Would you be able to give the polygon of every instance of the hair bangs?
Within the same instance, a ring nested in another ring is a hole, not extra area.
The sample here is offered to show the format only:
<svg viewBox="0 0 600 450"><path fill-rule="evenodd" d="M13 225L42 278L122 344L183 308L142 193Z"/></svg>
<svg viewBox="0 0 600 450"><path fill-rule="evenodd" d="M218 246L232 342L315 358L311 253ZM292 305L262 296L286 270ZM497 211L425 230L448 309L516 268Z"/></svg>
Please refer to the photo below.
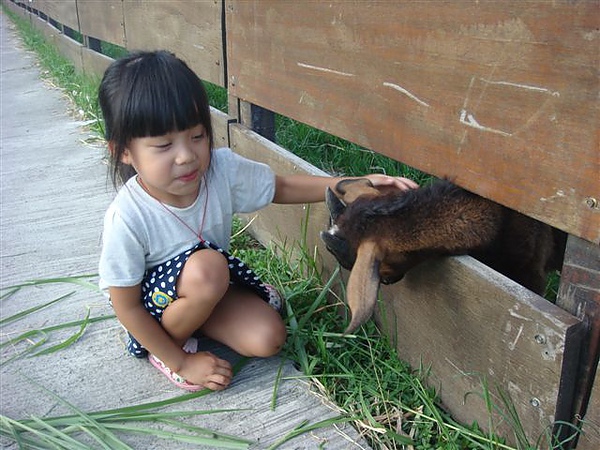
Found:
<svg viewBox="0 0 600 450"><path fill-rule="evenodd" d="M138 95L130 98L124 116L126 124L124 129L131 133L128 138L134 138L163 135L173 131L181 131L205 122L204 118L199 106L203 104L202 96L197 87L193 88L189 82L185 83L180 82L174 83L157 83L148 79L139 79Z"/></svg>

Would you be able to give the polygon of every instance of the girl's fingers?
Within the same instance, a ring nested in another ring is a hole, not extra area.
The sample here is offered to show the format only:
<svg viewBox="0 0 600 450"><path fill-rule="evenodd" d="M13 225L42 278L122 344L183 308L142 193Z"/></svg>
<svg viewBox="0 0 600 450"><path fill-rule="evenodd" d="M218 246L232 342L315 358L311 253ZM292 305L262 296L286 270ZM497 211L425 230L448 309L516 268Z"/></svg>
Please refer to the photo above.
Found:
<svg viewBox="0 0 600 450"><path fill-rule="evenodd" d="M374 186L392 186L403 190L414 189L419 187L418 183L408 178L402 177L394 177L381 174L371 174L366 177L372 182Z"/></svg>

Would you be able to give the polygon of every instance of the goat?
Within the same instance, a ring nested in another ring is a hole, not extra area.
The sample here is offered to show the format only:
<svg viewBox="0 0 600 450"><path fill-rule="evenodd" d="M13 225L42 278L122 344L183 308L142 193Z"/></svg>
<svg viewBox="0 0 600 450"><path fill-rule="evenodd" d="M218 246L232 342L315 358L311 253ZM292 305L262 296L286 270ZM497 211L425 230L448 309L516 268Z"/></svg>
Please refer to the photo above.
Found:
<svg viewBox="0 0 600 450"><path fill-rule="evenodd" d="M365 178L340 181L333 190L327 188L326 201L331 217L331 228L319 234L327 247L343 268L351 271L347 285L347 302L351 312L351 321L344 333L352 332L372 315L376 302L379 283L390 284L400 281L411 268L424 261L435 257L468 254L538 294L543 294L548 272L561 269L566 241L566 234L538 221L465 190L446 180L439 180L427 186L407 191L396 189L375 187Z"/></svg>

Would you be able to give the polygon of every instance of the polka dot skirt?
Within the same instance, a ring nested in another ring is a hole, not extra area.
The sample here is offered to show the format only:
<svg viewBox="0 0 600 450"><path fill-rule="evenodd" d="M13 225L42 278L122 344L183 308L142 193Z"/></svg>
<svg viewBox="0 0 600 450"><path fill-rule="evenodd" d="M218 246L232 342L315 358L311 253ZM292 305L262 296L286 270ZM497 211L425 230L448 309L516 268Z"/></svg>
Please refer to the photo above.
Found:
<svg viewBox="0 0 600 450"><path fill-rule="evenodd" d="M282 308L282 298L273 286L263 283L254 272L239 259L208 241L204 241L168 261L147 270L142 283L142 301L145 308L156 320L160 321L165 308L172 302L177 299L176 284L180 272L190 255L196 251L209 248L221 253L227 258L230 275L230 282L236 285L248 287L280 312ZM149 352L130 334L127 346L129 353L138 358L145 358Z"/></svg>

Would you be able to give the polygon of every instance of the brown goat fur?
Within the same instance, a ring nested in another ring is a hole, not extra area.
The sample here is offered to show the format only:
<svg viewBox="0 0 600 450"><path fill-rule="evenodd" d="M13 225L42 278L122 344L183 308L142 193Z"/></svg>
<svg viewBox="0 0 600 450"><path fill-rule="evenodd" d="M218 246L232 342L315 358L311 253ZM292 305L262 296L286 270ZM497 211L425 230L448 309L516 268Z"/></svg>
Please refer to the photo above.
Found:
<svg viewBox="0 0 600 450"><path fill-rule="evenodd" d="M544 224L463 189L446 180L437 181L428 186L408 191L387 188L377 189L366 178L340 181L334 191L327 191L327 202L332 218L332 228L320 234L328 249L343 267L351 271L347 288L347 301L352 313L352 320L346 331L352 331L372 314L375 305L379 283L389 284L399 281L408 270L423 261L434 257L469 254L538 294L544 293L548 271L561 268L566 235Z"/></svg>

